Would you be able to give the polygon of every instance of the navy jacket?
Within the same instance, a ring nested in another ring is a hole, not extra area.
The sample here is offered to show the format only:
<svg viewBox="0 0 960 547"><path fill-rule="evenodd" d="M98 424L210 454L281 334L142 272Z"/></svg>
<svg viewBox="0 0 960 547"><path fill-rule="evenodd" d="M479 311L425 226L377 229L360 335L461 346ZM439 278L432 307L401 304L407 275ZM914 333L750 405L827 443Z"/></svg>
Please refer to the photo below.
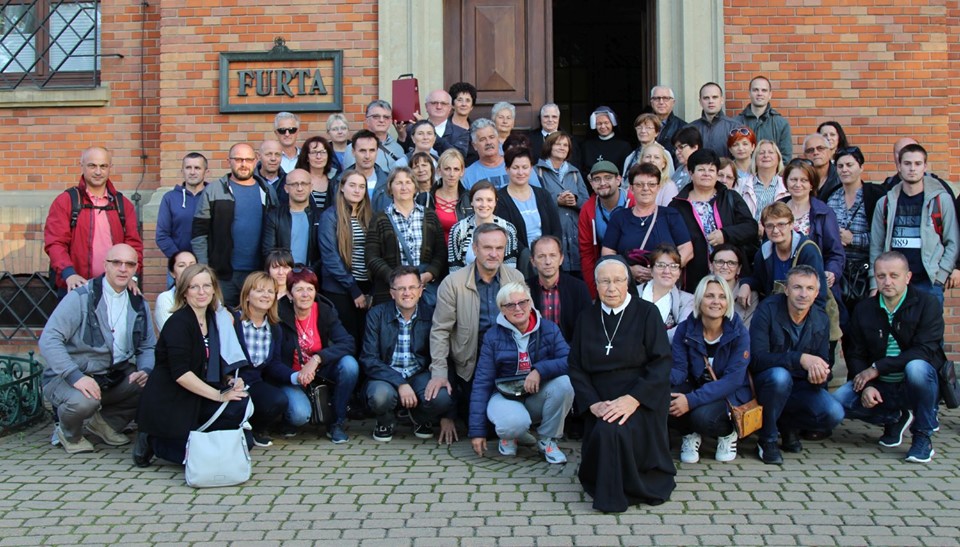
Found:
<svg viewBox="0 0 960 547"><path fill-rule="evenodd" d="M569 343L572 339L574 328L581 312L593 303L586 285L583 281L561 271L558 283L560 300L560 320L559 327L564 338ZM534 303L538 310L543 311L542 296L542 288L537 277L531 277L526 280Z"/></svg>
<svg viewBox="0 0 960 547"><path fill-rule="evenodd" d="M938 370L946 359L943 349L944 323L943 310L935 296L908 287L904 301L895 313L892 325L887 319L887 314L880 306L881 294L862 300L855 309L853 319L848 326L852 344L845 354L850 378L875 363L881 375L903 372L908 361L919 359L929 363ZM898 356L886 357L887 339L891 334L902 351Z"/></svg>
<svg viewBox="0 0 960 547"><path fill-rule="evenodd" d="M290 378L294 371L289 364L284 364L281 358L281 349L282 332L279 324L270 325L271 339L270 351L267 360L258 367L253 366L249 355L239 311L232 312L234 319L234 325L238 339L249 364L240 369L240 376L246 385L253 385L265 379L273 384L282 386L291 385Z"/></svg>
<svg viewBox="0 0 960 547"><path fill-rule="evenodd" d="M473 388L470 402L468 438L486 437L486 411L488 402L495 392L495 379L518 375L518 347L511 330L500 323L502 315L498 319L498 324L487 331L482 342L473 381ZM539 323L531 333L527 349L531 363L531 367L539 372L542 383L568 373L567 359L570 349L556 324L538 317Z"/></svg>
<svg viewBox="0 0 960 547"><path fill-rule="evenodd" d="M395 302L391 301L373 307L367 314L360 363L368 380L378 380L390 383L396 388L408 382L399 372L390 366L396 348L400 325L396 316L397 310ZM433 308L421 302L413 320L411 336L411 349L420 368L418 372L428 371L431 360L429 348L429 340L432 324Z"/></svg>
<svg viewBox="0 0 960 547"><path fill-rule="evenodd" d="M723 332L712 365L717 380L697 386L705 371L705 359L707 352L703 332L703 324L699 318L690 317L679 324L675 333L672 344L673 365L670 375L672 390L685 385L695 389L686 393L688 404L691 409L720 400L726 399L735 406L746 403L752 396L747 377L747 372L750 361L750 338L747 330L736 313L732 320L724 318L722 325Z"/></svg>
<svg viewBox="0 0 960 547"><path fill-rule="evenodd" d="M829 353L829 342L830 322L825 310L817 306L812 306L807 315L801 337L795 345L790 333L792 321L788 313L786 295L777 293L761 301L751 321L750 335L752 359L750 365L750 370L755 373L776 367L786 368L794 378L807 379L807 373L800 365L800 356L805 353L817 356L827 361Z"/></svg>
<svg viewBox="0 0 960 547"><path fill-rule="evenodd" d="M323 293L349 294L351 299L355 299L363 294L356 280L348 269L340 254L337 239L337 213L335 207L330 207L321 214L318 230L318 240L320 259L320 271L315 270L320 278Z"/></svg>
<svg viewBox="0 0 960 547"><path fill-rule="evenodd" d="M261 254L265 260L271 251L278 248L290 250L292 239L292 215L288 202L281 202L279 207L268 213L265 218L261 238ZM305 211L308 220L307 265L316 271L320 265L320 251L317 239L318 235L321 211L314 207L311 200Z"/></svg>

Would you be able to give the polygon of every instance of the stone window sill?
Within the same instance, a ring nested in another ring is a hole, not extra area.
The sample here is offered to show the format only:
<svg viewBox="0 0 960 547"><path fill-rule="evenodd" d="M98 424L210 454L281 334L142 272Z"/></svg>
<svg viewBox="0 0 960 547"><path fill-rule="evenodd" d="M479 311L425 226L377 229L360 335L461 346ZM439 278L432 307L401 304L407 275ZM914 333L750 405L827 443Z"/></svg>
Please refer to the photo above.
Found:
<svg viewBox="0 0 960 547"><path fill-rule="evenodd" d="M102 84L99 88L87 89L20 89L12 91L0 91L0 108L28 108L51 107L100 107L108 105L110 100L110 89L108 85Z"/></svg>

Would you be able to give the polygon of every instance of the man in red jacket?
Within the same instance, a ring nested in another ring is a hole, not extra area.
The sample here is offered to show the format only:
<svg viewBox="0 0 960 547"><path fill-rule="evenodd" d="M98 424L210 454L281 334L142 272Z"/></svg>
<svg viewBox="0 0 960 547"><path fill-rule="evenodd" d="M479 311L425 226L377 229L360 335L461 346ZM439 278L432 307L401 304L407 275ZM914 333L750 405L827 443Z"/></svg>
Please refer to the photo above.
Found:
<svg viewBox="0 0 960 547"><path fill-rule="evenodd" d="M61 295L82 285L88 280L103 274L106 254L115 244L126 243L136 250L138 261L137 272L142 271L143 257L143 243L137 228L137 218L133 204L117 192L109 177L111 168L111 154L106 148L92 146L83 151L80 162L82 176L76 188L77 206L75 210L69 190L62 193L56 198L51 206L44 229L44 249L50 259L51 267L56 274L56 283ZM137 277L133 276L130 281L131 286L136 286Z"/></svg>

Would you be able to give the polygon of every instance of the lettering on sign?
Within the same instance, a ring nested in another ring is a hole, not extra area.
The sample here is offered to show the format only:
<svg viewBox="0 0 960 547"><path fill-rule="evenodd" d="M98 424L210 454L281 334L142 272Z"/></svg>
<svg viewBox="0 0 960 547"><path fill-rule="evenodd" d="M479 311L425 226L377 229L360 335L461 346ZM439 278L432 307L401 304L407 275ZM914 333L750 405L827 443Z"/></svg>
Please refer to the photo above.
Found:
<svg viewBox="0 0 960 547"><path fill-rule="evenodd" d="M229 52L220 54L220 112L225 113L290 111L295 112L327 112L342 111L342 62L343 50L294 51L287 47L283 38L278 37L274 42L274 48L268 52Z"/></svg>

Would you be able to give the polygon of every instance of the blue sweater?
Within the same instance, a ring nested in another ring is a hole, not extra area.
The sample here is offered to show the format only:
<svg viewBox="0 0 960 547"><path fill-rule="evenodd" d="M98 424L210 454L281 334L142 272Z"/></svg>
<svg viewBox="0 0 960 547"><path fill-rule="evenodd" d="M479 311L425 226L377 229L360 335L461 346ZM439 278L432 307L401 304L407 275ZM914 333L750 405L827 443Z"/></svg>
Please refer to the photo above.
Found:
<svg viewBox="0 0 960 547"><path fill-rule="evenodd" d="M178 184L170 191L165 194L162 198L158 213L155 239L158 247L168 258L182 251L192 251L191 238L192 224L195 211L203 191L202 190L195 195L185 189L183 185ZM208 183L203 183L205 188Z"/></svg>

